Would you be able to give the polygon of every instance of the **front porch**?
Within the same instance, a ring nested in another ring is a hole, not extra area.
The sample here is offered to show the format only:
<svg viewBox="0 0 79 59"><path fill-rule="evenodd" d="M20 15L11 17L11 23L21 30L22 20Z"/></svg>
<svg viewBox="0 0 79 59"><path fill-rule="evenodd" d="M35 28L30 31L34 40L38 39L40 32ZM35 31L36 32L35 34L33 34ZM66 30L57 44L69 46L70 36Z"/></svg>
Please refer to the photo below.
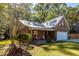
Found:
<svg viewBox="0 0 79 59"><path fill-rule="evenodd" d="M56 31L51 31L39 30L31 30L32 40L31 42L39 44L44 43L48 41L56 41Z"/></svg>

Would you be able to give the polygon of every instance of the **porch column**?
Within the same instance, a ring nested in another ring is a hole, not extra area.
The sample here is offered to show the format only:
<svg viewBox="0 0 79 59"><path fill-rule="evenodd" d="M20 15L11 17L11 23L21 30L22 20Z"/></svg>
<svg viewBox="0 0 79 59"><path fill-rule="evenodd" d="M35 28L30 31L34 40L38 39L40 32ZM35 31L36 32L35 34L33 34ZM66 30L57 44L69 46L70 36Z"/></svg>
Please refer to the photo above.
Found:
<svg viewBox="0 0 79 59"><path fill-rule="evenodd" d="M31 36L32 34L32 29L31 31Z"/></svg>
<svg viewBox="0 0 79 59"><path fill-rule="evenodd" d="M33 32L32 34L33 30L31 28L31 35L33 40Z"/></svg>
<svg viewBox="0 0 79 59"><path fill-rule="evenodd" d="M47 32L47 40L48 38L48 30Z"/></svg>

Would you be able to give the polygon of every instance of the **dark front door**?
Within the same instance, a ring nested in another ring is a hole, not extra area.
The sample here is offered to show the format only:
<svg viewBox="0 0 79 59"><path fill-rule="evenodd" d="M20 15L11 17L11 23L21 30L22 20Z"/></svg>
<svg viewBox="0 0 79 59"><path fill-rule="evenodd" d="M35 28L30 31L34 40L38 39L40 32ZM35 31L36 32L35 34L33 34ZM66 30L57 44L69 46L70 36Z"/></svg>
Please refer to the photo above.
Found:
<svg viewBox="0 0 79 59"><path fill-rule="evenodd" d="M55 40L55 31L46 31L45 33L45 37L46 39Z"/></svg>
<svg viewBox="0 0 79 59"><path fill-rule="evenodd" d="M45 38L48 39L48 31L45 31Z"/></svg>

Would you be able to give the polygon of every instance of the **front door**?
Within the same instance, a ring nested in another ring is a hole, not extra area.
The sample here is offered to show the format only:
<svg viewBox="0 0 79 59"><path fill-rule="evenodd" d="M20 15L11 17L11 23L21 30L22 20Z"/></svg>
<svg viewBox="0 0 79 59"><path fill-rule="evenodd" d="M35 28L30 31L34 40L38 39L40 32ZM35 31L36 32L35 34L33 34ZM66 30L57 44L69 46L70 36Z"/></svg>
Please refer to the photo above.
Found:
<svg viewBox="0 0 79 59"><path fill-rule="evenodd" d="M46 39L55 40L55 31L46 31L45 34Z"/></svg>
<svg viewBox="0 0 79 59"><path fill-rule="evenodd" d="M48 31L45 31L45 38L48 39Z"/></svg>

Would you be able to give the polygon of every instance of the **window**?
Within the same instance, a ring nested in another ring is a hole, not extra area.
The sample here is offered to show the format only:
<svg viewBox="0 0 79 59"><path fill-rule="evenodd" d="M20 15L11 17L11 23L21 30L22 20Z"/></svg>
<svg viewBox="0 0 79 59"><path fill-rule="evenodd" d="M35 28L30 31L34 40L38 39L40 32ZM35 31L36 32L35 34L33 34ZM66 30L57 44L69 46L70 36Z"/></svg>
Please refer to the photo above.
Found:
<svg viewBox="0 0 79 59"><path fill-rule="evenodd" d="M37 31L34 31L34 35L37 35Z"/></svg>

